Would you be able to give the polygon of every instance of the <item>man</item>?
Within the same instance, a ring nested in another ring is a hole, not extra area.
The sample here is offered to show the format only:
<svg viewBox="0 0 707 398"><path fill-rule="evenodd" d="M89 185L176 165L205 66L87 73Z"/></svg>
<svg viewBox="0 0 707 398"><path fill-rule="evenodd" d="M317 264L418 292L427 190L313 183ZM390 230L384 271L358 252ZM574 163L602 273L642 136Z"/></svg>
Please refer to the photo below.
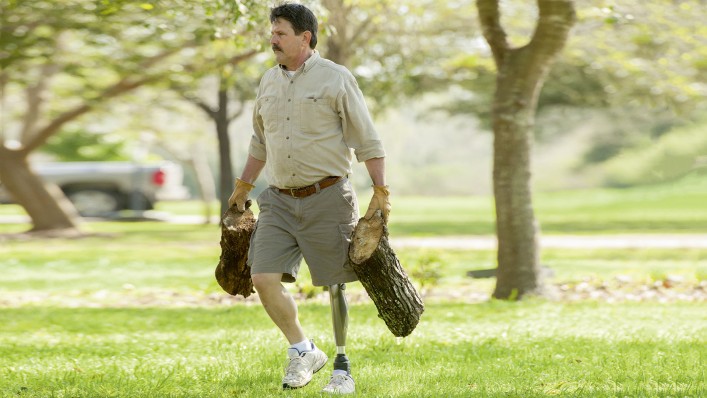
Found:
<svg viewBox="0 0 707 398"><path fill-rule="evenodd" d="M302 4L284 4L271 9L270 20L272 25L270 43L278 64L264 74L259 87L253 118L254 131L244 169L228 204L243 210L253 183L265 167L270 185L257 199L260 211L256 227L252 236L248 258L253 284L268 315L290 343L287 353L289 360L282 383L284 389L303 387L311 381L313 374L326 364L328 357L308 338L299 322L296 303L281 283L295 281L303 257L308 265L314 286L328 286L337 352L332 376L323 391L333 393L354 393L355 387L345 349L348 314L344 293L345 283L358 280L355 274L348 266L348 249L352 233L359 216L356 196L347 177L351 172L352 155L365 164L373 183L374 193L365 216L370 219L378 210L386 222L390 211L389 193L385 180L385 153L355 79L347 69L321 57L316 50L318 23L313 13Z"/></svg>

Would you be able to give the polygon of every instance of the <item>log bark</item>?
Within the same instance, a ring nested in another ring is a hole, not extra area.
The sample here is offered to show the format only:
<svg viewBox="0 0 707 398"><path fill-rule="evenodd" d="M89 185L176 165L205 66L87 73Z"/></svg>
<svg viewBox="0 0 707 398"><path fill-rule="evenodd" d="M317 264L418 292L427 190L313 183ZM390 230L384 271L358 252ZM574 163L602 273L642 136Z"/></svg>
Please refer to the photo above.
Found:
<svg viewBox="0 0 707 398"><path fill-rule="evenodd" d="M387 228L381 216L377 214L369 220L360 219L353 234L349 254L349 260L360 281L377 308L379 317L383 320L390 331L397 337L404 337L408 335L415 329L424 310L424 305L419 295L389 244Z"/></svg>
<svg viewBox="0 0 707 398"><path fill-rule="evenodd" d="M215 271L215 277L220 286L228 293L235 296L239 294L246 298L251 294L255 292L251 278L250 267L247 262L250 239L255 227L256 220L252 211L248 208L251 201L247 201L245 212L239 212L235 206L228 209L223 215L221 222L221 236L220 245L222 249L219 262Z"/></svg>

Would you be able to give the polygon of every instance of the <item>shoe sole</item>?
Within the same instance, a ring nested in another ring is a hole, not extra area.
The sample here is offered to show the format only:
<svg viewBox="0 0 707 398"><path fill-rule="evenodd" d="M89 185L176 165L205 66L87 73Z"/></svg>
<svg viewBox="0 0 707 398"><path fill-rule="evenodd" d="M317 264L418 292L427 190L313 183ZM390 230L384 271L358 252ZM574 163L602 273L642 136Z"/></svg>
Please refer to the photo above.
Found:
<svg viewBox="0 0 707 398"><path fill-rule="evenodd" d="M283 384L283 390L291 390L298 389L304 387L310 383L312 379L311 377L307 382L299 386L292 386L288 384ZM319 367L313 370L313 375L315 374L325 366L328 361L328 357L324 357L326 358Z"/></svg>

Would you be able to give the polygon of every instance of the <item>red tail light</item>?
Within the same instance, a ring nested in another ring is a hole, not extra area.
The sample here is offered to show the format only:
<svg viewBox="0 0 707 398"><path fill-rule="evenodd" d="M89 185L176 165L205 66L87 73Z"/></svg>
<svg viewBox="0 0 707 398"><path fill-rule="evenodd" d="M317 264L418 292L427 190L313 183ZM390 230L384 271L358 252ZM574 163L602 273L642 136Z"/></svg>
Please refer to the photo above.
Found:
<svg viewBox="0 0 707 398"><path fill-rule="evenodd" d="M155 185L162 186L165 182L166 177L166 173L162 170L157 170L152 176L152 181Z"/></svg>

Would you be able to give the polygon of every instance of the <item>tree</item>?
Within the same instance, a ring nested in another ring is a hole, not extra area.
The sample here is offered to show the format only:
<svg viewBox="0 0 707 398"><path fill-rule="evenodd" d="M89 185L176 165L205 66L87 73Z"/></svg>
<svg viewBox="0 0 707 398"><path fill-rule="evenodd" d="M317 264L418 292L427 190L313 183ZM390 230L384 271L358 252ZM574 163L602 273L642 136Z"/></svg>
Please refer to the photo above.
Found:
<svg viewBox="0 0 707 398"><path fill-rule="evenodd" d="M185 85L173 79L170 87L200 109L213 121L218 142L219 168L218 186L221 215L228 209L228 198L233 189L234 179L231 155L231 144L229 130L231 122L243 114L245 103L254 97L258 81L258 76L247 62L263 51L265 33L268 28L268 8L261 2L253 0L242 0L237 2L227 2L220 6L210 9L216 32L215 37L208 49L202 52L199 65L209 65L209 68L191 68L187 70L194 76L192 80L196 85ZM214 97L209 100L198 94L198 85L209 79L216 80L214 92L210 93Z"/></svg>
<svg viewBox="0 0 707 398"><path fill-rule="evenodd" d="M3 144L0 148L0 179L13 197L25 209L32 220L34 231L62 230L72 233L77 233L77 214L57 187L48 187L31 171L28 156L69 123L105 104L109 100L156 80L162 72L156 68L181 50L194 44L194 38L163 39L158 47L149 41L166 33L162 28L146 26L143 19L151 16L150 11L153 7L149 4L101 2L88 7L81 1L52 2L40 1L29 2L11 1L3 4L1 40L3 54L0 81L3 96L17 97L24 93L26 105L23 109L7 109L3 103L3 113L21 112L20 120L8 125L3 122Z"/></svg>
<svg viewBox="0 0 707 398"><path fill-rule="evenodd" d="M436 0L321 0L324 18L322 25L325 32L318 46L324 57L348 67L357 78L359 84L370 103L371 112L377 114L404 101L445 86L448 82L443 79L445 62L459 51L459 34L469 34L469 19L473 18L472 12L461 3L453 4Z"/></svg>
<svg viewBox="0 0 707 398"><path fill-rule="evenodd" d="M705 109L705 101L700 101L707 93L707 86L702 83L707 77L707 37L701 12L704 5L703 0L652 1L576 0L577 20L564 52L554 65L548 76L538 99L537 139L556 139L553 131L563 134L572 133L580 121L590 119L607 121L598 123L584 157L578 156L575 174L587 170L592 174L590 167L613 157L630 148L658 138L670 129L700 118ZM449 61L445 70L449 82L442 87L459 86L469 94L456 96L445 107L454 113L475 114L490 128L490 111L484 105L492 100L495 69L490 59L476 51L461 51ZM536 12L534 2L507 1L502 21L511 42L521 43L532 32L533 26L527 16Z"/></svg>
<svg viewBox="0 0 707 398"><path fill-rule="evenodd" d="M3 100L3 114L20 114L19 119L7 123L3 120L0 154L0 179L13 197L25 209L32 220L34 231L64 230L73 233L77 233L77 216L71 205L56 187L46 187L32 171L28 162L29 155L66 126L88 113L106 107L109 100L126 94L148 84L159 84L177 71L183 70L197 46L210 42L218 22L214 17L221 8L231 11L234 19L240 18L247 9L240 1L232 2L213 1L203 2L174 1L169 4L156 1L132 1L87 3L77 0L69 0L58 3L47 1L4 1L0 32L1 57L0 86L3 98L24 95L27 104L23 107L7 106Z"/></svg>
<svg viewBox="0 0 707 398"><path fill-rule="evenodd" d="M236 70L238 65L259 53L258 49L250 49L233 57L216 72L217 85L215 103L211 105L206 101L190 91L183 91L182 95L201 110L213 121L218 141L219 167L219 182L218 186L220 194L219 198L221 215L228 209L228 198L234 186L234 175L232 167L231 148L229 129L230 123L243 114L246 101L254 96L256 80L251 76L244 73L238 74ZM235 104L235 109L230 108Z"/></svg>
<svg viewBox="0 0 707 398"><path fill-rule="evenodd" d="M502 299L517 298L542 292L542 285L539 275L539 250L537 240L539 229L532 206L531 178L531 151L534 122L539 92L553 60L564 46L575 19L573 0L537 0L538 18L534 33L528 43L519 47L512 47L501 24L500 2L496 0L477 0L477 7L483 34L490 47L497 70L496 86L492 107L492 125L494 137L493 188L496 206L496 218L498 245L498 259L497 282L493 297Z"/></svg>

